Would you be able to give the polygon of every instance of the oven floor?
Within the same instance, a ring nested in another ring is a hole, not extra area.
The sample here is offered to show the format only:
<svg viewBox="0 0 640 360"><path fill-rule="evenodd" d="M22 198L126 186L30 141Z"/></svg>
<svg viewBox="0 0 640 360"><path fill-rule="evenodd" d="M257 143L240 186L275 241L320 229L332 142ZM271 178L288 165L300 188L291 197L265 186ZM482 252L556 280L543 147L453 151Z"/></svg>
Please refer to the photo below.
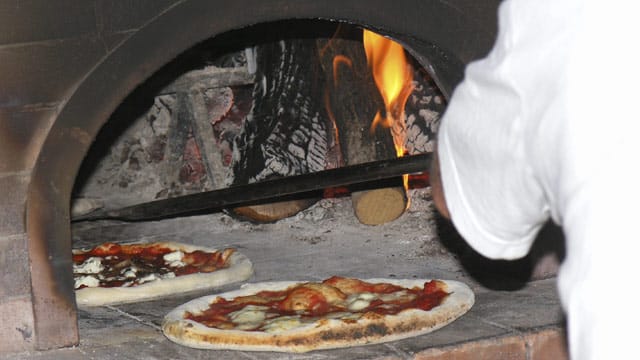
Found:
<svg viewBox="0 0 640 360"><path fill-rule="evenodd" d="M142 303L92 308L79 310L80 345L74 348L14 355L15 359L65 358L90 359L239 359L367 359L371 358L442 359L438 354L447 351L466 353L468 357L454 357L458 359L532 358L531 351L546 344L550 333L561 354L564 350L563 318L553 278L529 281L533 260L527 259L516 262L492 262L482 258L467 247L449 226L434 219L428 189L412 191L412 206L401 218L389 224L373 227L360 224L351 213L351 204L348 198L326 199L294 217L271 224L253 224L236 220L222 213L141 223L99 222L73 224L73 247L89 246L106 241L124 242L169 240L217 247L234 246L253 260L255 273L250 282L277 280L318 280L334 275L359 277L422 278L436 278L460 280L470 285L476 294L476 304L467 314L451 324L433 333L409 339L383 344L297 354L197 350L177 345L163 337L160 327L163 316L173 308L191 299L208 293L197 293ZM238 284L228 286L221 290L234 289Z"/></svg>

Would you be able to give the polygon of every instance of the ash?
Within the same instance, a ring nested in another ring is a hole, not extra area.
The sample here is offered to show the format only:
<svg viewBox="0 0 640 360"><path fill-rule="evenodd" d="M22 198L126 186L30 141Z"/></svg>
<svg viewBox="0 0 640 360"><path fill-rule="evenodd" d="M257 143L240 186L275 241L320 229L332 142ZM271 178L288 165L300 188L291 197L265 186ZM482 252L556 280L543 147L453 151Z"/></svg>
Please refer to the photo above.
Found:
<svg viewBox="0 0 640 360"><path fill-rule="evenodd" d="M437 227L434 218L434 208L430 188L410 190L409 194L410 200L410 206L401 217L394 221L379 226L370 226L361 224L354 215L350 198L346 197L323 199L308 209L294 216L280 221L275 227L286 227L296 229L301 236L301 241L309 241L329 232L348 233L352 231L368 236L382 232L384 237L396 239L397 242L410 244L416 251L411 255L416 257L447 252L437 239Z"/></svg>

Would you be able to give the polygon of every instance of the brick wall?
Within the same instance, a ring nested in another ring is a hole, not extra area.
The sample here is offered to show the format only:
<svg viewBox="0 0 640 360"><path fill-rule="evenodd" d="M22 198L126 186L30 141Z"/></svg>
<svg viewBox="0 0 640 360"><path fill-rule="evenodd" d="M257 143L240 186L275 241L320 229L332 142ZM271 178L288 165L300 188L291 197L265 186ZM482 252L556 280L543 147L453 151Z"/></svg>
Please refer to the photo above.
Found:
<svg viewBox="0 0 640 360"><path fill-rule="evenodd" d="M69 0L47 1L5 1L0 3L0 119L0 231L0 316L3 320L0 326L0 354L33 349L36 345L32 304L29 258L25 222L25 201L31 173L43 142L58 113L77 85L96 64L124 39L172 4L176 0Z"/></svg>

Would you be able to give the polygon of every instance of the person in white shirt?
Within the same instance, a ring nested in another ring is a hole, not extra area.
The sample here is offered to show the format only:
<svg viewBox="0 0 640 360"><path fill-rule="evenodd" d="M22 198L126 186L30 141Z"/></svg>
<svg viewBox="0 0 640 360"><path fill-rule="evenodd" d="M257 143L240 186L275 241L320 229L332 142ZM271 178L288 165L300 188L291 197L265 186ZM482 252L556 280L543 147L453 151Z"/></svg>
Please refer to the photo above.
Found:
<svg viewBox="0 0 640 360"><path fill-rule="evenodd" d="M486 58L471 63L467 66L464 80L454 91L440 125L436 157L431 175L435 205L445 217L449 217L461 235L480 253L490 258L513 259L526 255L541 226L550 218L564 229L567 253L558 275L559 295L567 316L569 351L572 359L617 359L640 358L635 342L640 324L640 250L640 65L640 6L633 1L529 0L507 0L500 5L498 35L493 48Z"/></svg>

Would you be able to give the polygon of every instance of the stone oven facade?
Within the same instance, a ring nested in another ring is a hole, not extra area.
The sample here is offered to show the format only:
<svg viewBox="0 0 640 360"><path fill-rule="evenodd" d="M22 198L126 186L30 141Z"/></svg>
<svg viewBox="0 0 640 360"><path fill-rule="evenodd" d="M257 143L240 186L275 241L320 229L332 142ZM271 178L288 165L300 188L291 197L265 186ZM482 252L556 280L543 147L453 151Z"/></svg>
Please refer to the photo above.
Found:
<svg viewBox="0 0 640 360"><path fill-rule="evenodd" d="M465 63L486 54L494 40L497 0L483 1L456 0L444 2L419 0L383 1L243 0L225 1L188 0L63 0L32 2L4 2L0 8L0 127L0 316L3 320L0 326L0 354L29 350L42 350L78 344L78 334L71 276L70 197L78 169L99 130L123 99L161 67L183 52L202 41L235 29L284 19L323 19L355 24L394 38L422 63L447 97L462 78Z"/></svg>

